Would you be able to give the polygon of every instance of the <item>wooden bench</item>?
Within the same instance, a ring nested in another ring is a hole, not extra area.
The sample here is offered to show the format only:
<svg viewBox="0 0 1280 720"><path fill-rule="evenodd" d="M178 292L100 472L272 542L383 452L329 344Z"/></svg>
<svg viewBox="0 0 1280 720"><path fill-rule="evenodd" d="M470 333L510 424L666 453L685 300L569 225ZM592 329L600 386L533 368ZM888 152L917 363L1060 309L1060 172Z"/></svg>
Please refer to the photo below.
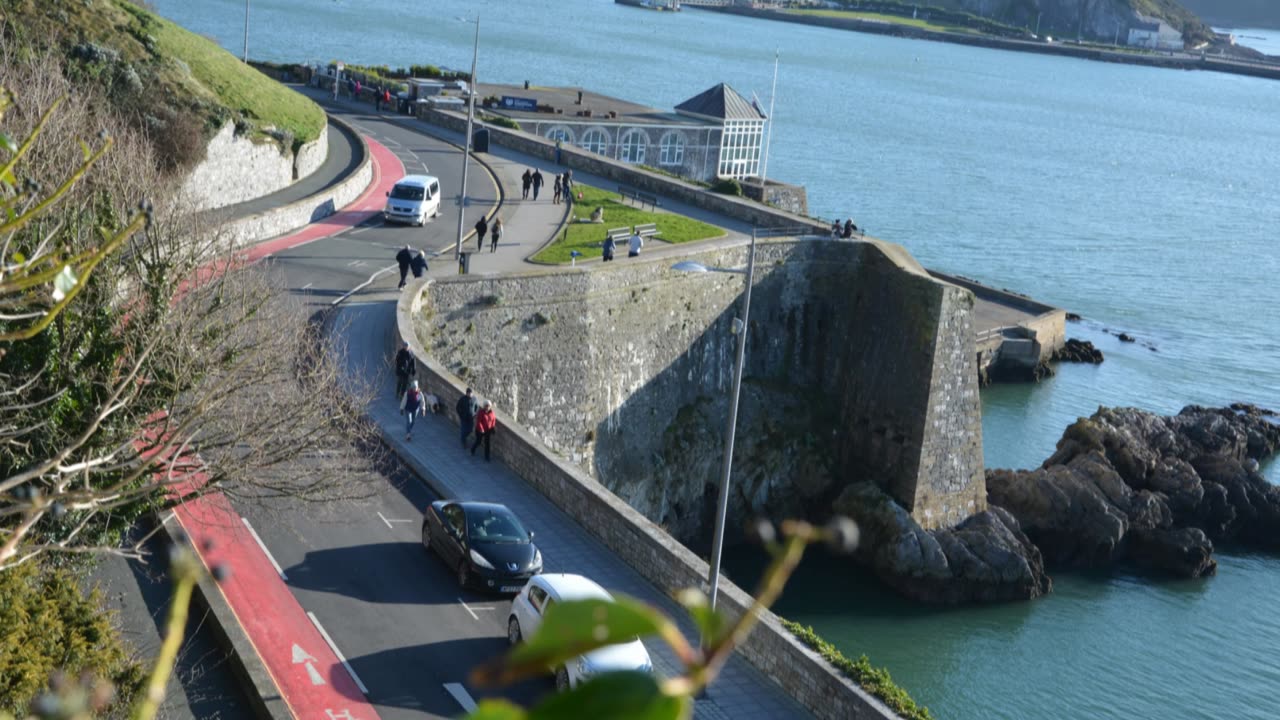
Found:
<svg viewBox="0 0 1280 720"><path fill-rule="evenodd" d="M635 226L635 232L640 235L642 239L647 240L659 235L660 233L655 223L651 223L647 224L640 224Z"/></svg>
<svg viewBox="0 0 1280 720"><path fill-rule="evenodd" d="M635 203L643 209L644 205L648 204L651 209L655 209L660 203L657 197L651 194L638 191L638 190L624 186L618 186L618 194L625 200L629 200Z"/></svg>
<svg viewBox="0 0 1280 720"><path fill-rule="evenodd" d="M632 233L630 228L622 227L607 230L607 237L611 239L619 246L625 246L629 239Z"/></svg>

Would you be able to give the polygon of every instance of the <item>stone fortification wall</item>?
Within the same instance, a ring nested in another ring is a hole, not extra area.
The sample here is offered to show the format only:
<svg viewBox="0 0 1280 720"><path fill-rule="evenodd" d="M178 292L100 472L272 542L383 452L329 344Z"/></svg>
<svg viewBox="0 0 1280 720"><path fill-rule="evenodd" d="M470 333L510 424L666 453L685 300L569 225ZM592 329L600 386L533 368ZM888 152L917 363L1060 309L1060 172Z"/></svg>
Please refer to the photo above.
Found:
<svg viewBox="0 0 1280 720"><path fill-rule="evenodd" d="M191 202L194 210L215 209L254 199L278 191L312 172L322 164L327 154L328 135L325 131L315 140L303 146L297 153L282 153L276 144L257 142L236 135L234 123L227 122L207 145L206 158L190 172L181 190Z"/></svg>
<svg viewBox="0 0 1280 720"><path fill-rule="evenodd" d="M714 193L678 179L658 174L566 144L561 150L561 165L575 170L594 174L634 188L747 222L762 228L800 228L829 235L829 226L806 216L767 206L742 198ZM550 162L555 162L556 150L554 143L538 136L476 121L476 127L488 128L492 142ZM465 132L466 115L419 106L418 113L420 118L430 123L458 132Z"/></svg>
<svg viewBox="0 0 1280 720"><path fill-rule="evenodd" d="M850 480L869 479L886 488L925 527L947 526L985 508L980 421L971 317L972 295L930 278L900 248L878 242L786 241L760 243L731 498L732 517L819 515ZM705 541L719 468L736 339L729 331L742 287L741 275L694 276L672 272L662 260L621 262L592 269L536 272L498 278L445 280L430 286L419 333L434 357L503 407L548 446L585 469L638 510L686 542ZM745 264L745 242L720 243L691 257L710 265L735 268Z"/></svg>
<svg viewBox="0 0 1280 720"><path fill-rule="evenodd" d="M493 450L501 460L650 582L669 595L688 587L703 587L709 569L706 563L574 464L549 448L514 415L500 406L497 413L502 430L493 437ZM756 629L737 651L816 716L824 720L891 720L897 717L889 708L860 688L786 630L772 612L764 611ZM454 407L467 382L431 357L430 348L442 338L431 339L421 331L444 321L452 312L467 316L466 305L444 306L460 309L429 311L428 307L442 300L464 297L462 287L473 284L472 307L507 307L489 305L494 291L509 289L497 281L481 280L470 283L426 281L428 285L409 286L397 306L397 340L407 340L420 360L419 378L450 407ZM581 271L567 271L555 277L550 273L511 278L532 290L547 289L559 281L561 288L590 289L591 279ZM751 604L751 596L723 577L719 590L719 608L731 618L738 618ZM467 341L478 346L485 342L474 329ZM506 358L504 365L520 364L524 354ZM531 317L534 310L525 306L516 315ZM537 327L544 329L568 322L564 319ZM564 377L585 363L564 367ZM562 340L579 331L562 330Z"/></svg>

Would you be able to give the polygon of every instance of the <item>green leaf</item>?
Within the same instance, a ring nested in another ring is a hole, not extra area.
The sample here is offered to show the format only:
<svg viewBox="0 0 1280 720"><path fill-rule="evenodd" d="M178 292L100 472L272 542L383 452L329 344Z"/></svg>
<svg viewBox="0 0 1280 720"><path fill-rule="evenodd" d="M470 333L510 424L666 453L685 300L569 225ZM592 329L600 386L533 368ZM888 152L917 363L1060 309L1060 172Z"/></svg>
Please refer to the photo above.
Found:
<svg viewBox="0 0 1280 720"><path fill-rule="evenodd" d="M542 674L582 654L607 645L629 642L637 637L659 634L668 637L679 634L678 628L660 612L636 600L623 597L611 601L599 599L568 601L552 604L536 633L504 656L476 668L471 676L477 685L503 684L525 677Z"/></svg>
<svg viewBox="0 0 1280 720"><path fill-rule="evenodd" d="M607 718L611 720L686 720L692 717L693 702L688 696L673 696L663 693L653 676L647 673L629 671L603 674L567 692L551 696L529 711L528 720L576 720L580 718Z"/></svg>
<svg viewBox="0 0 1280 720"><path fill-rule="evenodd" d="M687 588L677 593L676 598L687 610L701 633L704 647L713 646L720 637L726 625L724 616L719 612L711 607L708 598L701 590L694 588Z"/></svg>
<svg viewBox="0 0 1280 720"><path fill-rule="evenodd" d="M91 157L92 153L91 149L89 147L83 140L78 140L79 144L82 150L82 152L86 161Z"/></svg>
<svg viewBox="0 0 1280 720"><path fill-rule="evenodd" d="M52 294L55 301L60 301L66 297L77 284L78 279L73 268L69 265L65 265L59 273L54 277L54 289Z"/></svg>
<svg viewBox="0 0 1280 720"><path fill-rule="evenodd" d="M466 716L466 720L528 720L528 714L521 708L506 700L491 700L482 700L478 705L477 709Z"/></svg>
<svg viewBox="0 0 1280 720"><path fill-rule="evenodd" d="M22 264L26 262L26 257L23 253L19 252L15 252L12 256L12 261L17 264Z"/></svg>
<svg viewBox="0 0 1280 720"><path fill-rule="evenodd" d="M10 153L15 153L18 149L17 145L7 133L0 131L0 148Z"/></svg>

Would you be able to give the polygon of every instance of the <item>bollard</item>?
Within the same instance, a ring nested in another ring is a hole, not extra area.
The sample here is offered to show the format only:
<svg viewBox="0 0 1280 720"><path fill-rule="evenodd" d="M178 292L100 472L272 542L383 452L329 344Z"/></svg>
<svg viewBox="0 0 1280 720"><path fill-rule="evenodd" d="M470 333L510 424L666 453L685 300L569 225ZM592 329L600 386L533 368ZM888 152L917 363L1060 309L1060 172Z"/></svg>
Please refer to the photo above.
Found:
<svg viewBox="0 0 1280 720"><path fill-rule="evenodd" d="M469 274L469 269L470 253L462 252L459 256L459 261L458 274L461 275Z"/></svg>

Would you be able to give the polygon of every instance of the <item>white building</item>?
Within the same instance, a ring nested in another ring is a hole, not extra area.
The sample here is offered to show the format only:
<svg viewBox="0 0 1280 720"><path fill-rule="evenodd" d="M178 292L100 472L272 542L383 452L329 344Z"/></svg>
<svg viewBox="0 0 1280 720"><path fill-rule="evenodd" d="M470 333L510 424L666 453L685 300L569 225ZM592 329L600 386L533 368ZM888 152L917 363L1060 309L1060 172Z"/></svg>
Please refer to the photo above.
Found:
<svg viewBox="0 0 1280 720"><path fill-rule="evenodd" d="M1139 15L1138 20L1129 28L1128 41L1128 46L1164 50L1181 50L1184 44L1181 32L1160 19Z"/></svg>

